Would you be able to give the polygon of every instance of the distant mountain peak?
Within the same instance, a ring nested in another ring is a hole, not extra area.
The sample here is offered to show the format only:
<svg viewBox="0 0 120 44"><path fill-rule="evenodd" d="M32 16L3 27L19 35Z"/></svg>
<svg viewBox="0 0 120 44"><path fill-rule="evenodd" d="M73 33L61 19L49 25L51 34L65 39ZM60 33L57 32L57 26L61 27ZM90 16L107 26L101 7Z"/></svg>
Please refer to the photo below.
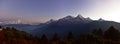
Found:
<svg viewBox="0 0 120 44"><path fill-rule="evenodd" d="M85 18L88 20L93 20L89 17Z"/></svg>
<svg viewBox="0 0 120 44"><path fill-rule="evenodd" d="M92 19L89 17L85 18L88 19Z"/></svg>
<svg viewBox="0 0 120 44"><path fill-rule="evenodd" d="M79 15L75 17L75 20L80 22L85 21L86 21L86 17L85 19L82 15L78 14Z"/></svg>
<svg viewBox="0 0 120 44"><path fill-rule="evenodd" d="M50 21L54 21L54 19L50 19Z"/></svg>
<svg viewBox="0 0 120 44"><path fill-rule="evenodd" d="M54 19L51 19L45 23L49 23L47 24L51 23L55 21Z"/></svg>
<svg viewBox="0 0 120 44"><path fill-rule="evenodd" d="M64 19L72 19L75 18L69 15L63 18Z"/></svg>
<svg viewBox="0 0 120 44"><path fill-rule="evenodd" d="M92 21L90 18L85 18L79 14L77 15L79 16L74 17L69 15L65 17L58 20L57 19L57 23L62 24L75 24L84 23L88 23Z"/></svg>
<svg viewBox="0 0 120 44"><path fill-rule="evenodd" d="M80 14L78 14L76 18L85 18Z"/></svg>
<svg viewBox="0 0 120 44"><path fill-rule="evenodd" d="M97 21L105 21L105 20L101 18Z"/></svg>

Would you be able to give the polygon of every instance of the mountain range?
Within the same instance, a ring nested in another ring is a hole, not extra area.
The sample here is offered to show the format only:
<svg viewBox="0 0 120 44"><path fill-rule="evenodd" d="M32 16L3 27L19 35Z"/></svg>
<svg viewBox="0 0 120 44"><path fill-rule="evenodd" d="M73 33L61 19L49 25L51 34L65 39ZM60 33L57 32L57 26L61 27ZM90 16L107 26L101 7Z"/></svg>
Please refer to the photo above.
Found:
<svg viewBox="0 0 120 44"><path fill-rule="evenodd" d="M93 20L89 18L84 18L83 16L79 15L75 17L71 16L67 16L60 19L56 20L51 19L51 20L45 23L44 23L37 25L22 24L13 24L1 25L4 27L14 27L18 29L18 30L25 31L33 35L37 36L41 36L42 34L46 34L50 39L52 37L54 33L58 33L60 35L58 36L64 37L69 33L67 32L72 32L76 35L74 36L78 36L78 34L84 34L92 32L94 29L99 29L100 28L104 31L108 29L110 26L114 26L116 29L120 29L120 23L115 22L111 21L108 21L104 20L101 18L98 20Z"/></svg>

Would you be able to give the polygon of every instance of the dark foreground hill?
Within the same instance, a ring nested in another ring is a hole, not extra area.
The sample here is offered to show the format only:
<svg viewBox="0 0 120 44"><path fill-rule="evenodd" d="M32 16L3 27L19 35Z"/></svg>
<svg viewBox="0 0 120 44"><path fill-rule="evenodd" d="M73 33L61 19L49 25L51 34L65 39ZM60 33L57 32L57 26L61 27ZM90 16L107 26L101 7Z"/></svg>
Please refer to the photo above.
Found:
<svg viewBox="0 0 120 44"><path fill-rule="evenodd" d="M73 32L69 32L66 36L65 38L61 38L58 33L54 33L53 37L51 38L53 39L48 39L48 36L45 34L41 34L43 35L39 38L33 36L25 32L16 30L15 28L4 28L4 29L0 31L0 44L120 44L120 31L112 26L111 26L107 29L106 30L106 31L101 30L103 29L95 29L90 33L84 34L80 34L80 32L78 37L75 37L75 34Z"/></svg>
<svg viewBox="0 0 120 44"><path fill-rule="evenodd" d="M34 37L31 35L23 31L19 31L14 28L4 28L4 29L0 31L0 44L39 44L39 42L38 38Z"/></svg>

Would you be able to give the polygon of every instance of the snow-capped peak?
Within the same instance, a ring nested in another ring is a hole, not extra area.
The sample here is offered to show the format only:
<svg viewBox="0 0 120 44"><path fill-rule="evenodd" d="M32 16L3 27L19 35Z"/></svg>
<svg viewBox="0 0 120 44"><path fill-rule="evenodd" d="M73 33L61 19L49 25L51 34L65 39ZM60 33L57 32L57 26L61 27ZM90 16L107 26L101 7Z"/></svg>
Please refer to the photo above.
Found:
<svg viewBox="0 0 120 44"><path fill-rule="evenodd" d="M88 18L85 18L79 14L77 17L74 17L69 15L60 19L56 20L51 19L51 20L46 23L49 23L47 24L52 23L65 24L74 24L87 23L92 22L92 19Z"/></svg>
<svg viewBox="0 0 120 44"><path fill-rule="evenodd" d="M63 19L73 19L75 17L73 17L69 15L69 16L64 17Z"/></svg>
<svg viewBox="0 0 120 44"><path fill-rule="evenodd" d="M97 21L104 21L106 21L101 18Z"/></svg>
<svg viewBox="0 0 120 44"><path fill-rule="evenodd" d="M89 20L93 20L91 18L88 17L85 19Z"/></svg>
<svg viewBox="0 0 120 44"><path fill-rule="evenodd" d="M78 14L79 15L75 18L84 18L82 15Z"/></svg>
<svg viewBox="0 0 120 44"><path fill-rule="evenodd" d="M54 19L50 19L50 20L46 22L47 24L51 23L55 21Z"/></svg>

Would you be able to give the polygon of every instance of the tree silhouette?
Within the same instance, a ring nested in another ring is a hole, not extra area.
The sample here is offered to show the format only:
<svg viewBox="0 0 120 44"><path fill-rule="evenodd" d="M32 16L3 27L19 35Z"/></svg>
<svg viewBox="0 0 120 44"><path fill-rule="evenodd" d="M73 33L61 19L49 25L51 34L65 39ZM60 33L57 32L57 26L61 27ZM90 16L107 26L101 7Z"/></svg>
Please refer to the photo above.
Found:
<svg viewBox="0 0 120 44"><path fill-rule="evenodd" d="M44 33L41 38L42 41L47 41L48 39L46 35Z"/></svg>
<svg viewBox="0 0 120 44"><path fill-rule="evenodd" d="M3 27L1 26L0 26L1 29Z"/></svg>
<svg viewBox="0 0 120 44"><path fill-rule="evenodd" d="M92 32L94 35L101 36L103 35L103 32L101 28L93 30L93 32Z"/></svg>
<svg viewBox="0 0 120 44"><path fill-rule="evenodd" d="M52 39L53 41L57 41L60 40L60 39L57 33L55 33Z"/></svg>
<svg viewBox="0 0 120 44"><path fill-rule="evenodd" d="M40 40L42 44L48 44L48 39L46 35L44 34L43 34Z"/></svg>
<svg viewBox="0 0 120 44"><path fill-rule="evenodd" d="M51 43L52 44L59 44L60 43L60 39L57 33L54 33Z"/></svg>
<svg viewBox="0 0 120 44"><path fill-rule="evenodd" d="M75 39L73 33L71 32L69 32L67 38L69 40Z"/></svg>
<svg viewBox="0 0 120 44"><path fill-rule="evenodd" d="M120 35L119 31L112 26L106 31L105 30L104 36L108 39L115 40L119 40L120 39Z"/></svg>
<svg viewBox="0 0 120 44"><path fill-rule="evenodd" d="M5 29L0 32L0 42L2 42L2 43L0 43L1 44L3 43L3 44L39 44L40 42L36 42L40 40L35 39L35 37L32 37L31 35L23 31L20 31L14 28L4 28ZM1 39L1 38L3 38ZM2 41L3 41L3 42Z"/></svg>
<svg viewBox="0 0 120 44"><path fill-rule="evenodd" d="M95 42L98 42L98 39L95 35L91 34L83 34L79 36L81 37L77 38L80 40L78 40L78 44L80 43L83 44L99 44Z"/></svg>

